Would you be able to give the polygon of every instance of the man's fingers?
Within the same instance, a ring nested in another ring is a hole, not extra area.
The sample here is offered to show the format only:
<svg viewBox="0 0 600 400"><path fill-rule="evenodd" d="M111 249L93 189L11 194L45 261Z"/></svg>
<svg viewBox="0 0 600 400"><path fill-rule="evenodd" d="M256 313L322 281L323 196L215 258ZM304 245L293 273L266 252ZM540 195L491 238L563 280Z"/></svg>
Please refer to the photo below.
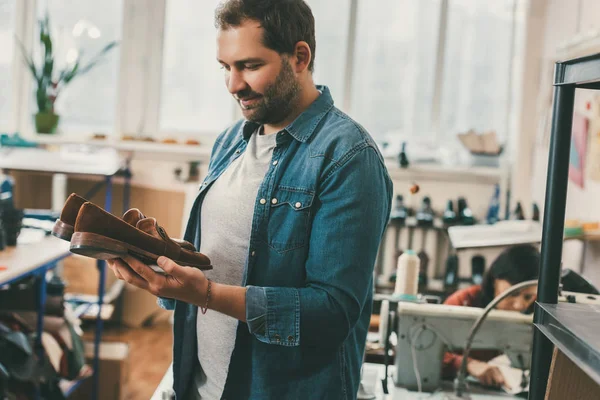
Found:
<svg viewBox="0 0 600 400"><path fill-rule="evenodd" d="M172 276L180 282L179 278L183 278L185 273L184 268L176 263L172 260L166 257L162 256L157 259L157 263L159 267L163 269L167 274Z"/></svg>
<svg viewBox="0 0 600 400"><path fill-rule="evenodd" d="M136 272L123 262L115 264L115 269L118 274L122 277L122 279L131 284L140 288L147 290L149 285L147 281L141 278Z"/></svg>
<svg viewBox="0 0 600 400"><path fill-rule="evenodd" d="M135 273L148 282L148 283L153 284L157 283L157 274L147 265L135 258L130 256L125 256L123 259Z"/></svg>
<svg viewBox="0 0 600 400"><path fill-rule="evenodd" d="M114 275L119 279L123 280L123 278L119 272L118 273L117 267L118 263L121 263L122 266L124 266L123 262L119 259L110 259L112 260L107 260L107 264L109 268L113 271Z"/></svg>

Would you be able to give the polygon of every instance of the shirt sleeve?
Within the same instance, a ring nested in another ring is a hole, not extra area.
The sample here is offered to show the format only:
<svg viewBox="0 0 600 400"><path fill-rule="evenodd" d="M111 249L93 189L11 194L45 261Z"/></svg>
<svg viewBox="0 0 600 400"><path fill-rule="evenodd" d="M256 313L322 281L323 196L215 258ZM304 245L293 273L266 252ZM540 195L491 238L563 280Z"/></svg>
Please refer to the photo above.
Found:
<svg viewBox="0 0 600 400"><path fill-rule="evenodd" d="M454 378L460 368L463 359L462 355L449 352L446 352L443 357L442 370L442 377L447 379L450 378Z"/></svg>
<svg viewBox="0 0 600 400"><path fill-rule="evenodd" d="M320 184L319 201L315 207L309 243L309 251L306 263L306 286L299 288L265 287L248 287L246 294L246 312L249 331L259 340L266 343L288 346L306 345L311 346L337 346L343 342L358 321L372 291L372 274L380 242L389 217L392 197L392 184L381 158L374 148L366 144L362 148L355 149L345 162L337 165Z"/></svg>

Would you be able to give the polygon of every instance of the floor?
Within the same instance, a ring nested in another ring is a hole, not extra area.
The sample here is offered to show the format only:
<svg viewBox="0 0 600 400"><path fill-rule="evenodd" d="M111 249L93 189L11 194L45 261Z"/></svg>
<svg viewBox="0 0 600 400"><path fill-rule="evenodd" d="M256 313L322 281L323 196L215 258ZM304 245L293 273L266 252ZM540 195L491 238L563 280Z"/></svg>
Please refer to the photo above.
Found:
<svg viewBox="0 0 600 400"><path fill-rule="evenodd" d="M161 322L160 324L150 327L137 328L107 327L103 335L103 341L117 341L129 344L129 357L128 362L129 368L127 381L125 384L123 400L149 400L172 362L172 326L167 322ZM86 329L83 339L88 340L93 338L93 329Z"/></svg>

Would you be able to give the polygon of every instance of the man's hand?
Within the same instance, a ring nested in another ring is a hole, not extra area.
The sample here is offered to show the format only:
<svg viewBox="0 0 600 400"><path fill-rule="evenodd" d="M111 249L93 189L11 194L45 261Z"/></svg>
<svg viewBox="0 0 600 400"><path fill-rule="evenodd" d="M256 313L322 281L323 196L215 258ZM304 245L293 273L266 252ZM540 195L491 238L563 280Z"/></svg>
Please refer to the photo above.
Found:
<svg viewBox="0 0 600 400"><path fill-rule="evenodd" d="M146 290L156 296L174 299L198 306L204 306L206 299L206 294L208 282L204 274L201 270L194 268L180 266L170 259L162 256L158 258L157 263L160 268L164 270L167 275L156 273L152 268L133 257L129 256L120 259L114 259L106 261L108 265L118 278L142 289Z"/></svg>
<svg viewBox="0 0 600 400"><path fill-rule="evenodd" d="M493 386L500 387L504 385L505 381L504 377L501 372L497 367L488 364L488 363L476 360L470 360L467 364L467 369L468 373L479 380L483 384L489 386Z"/></svg>

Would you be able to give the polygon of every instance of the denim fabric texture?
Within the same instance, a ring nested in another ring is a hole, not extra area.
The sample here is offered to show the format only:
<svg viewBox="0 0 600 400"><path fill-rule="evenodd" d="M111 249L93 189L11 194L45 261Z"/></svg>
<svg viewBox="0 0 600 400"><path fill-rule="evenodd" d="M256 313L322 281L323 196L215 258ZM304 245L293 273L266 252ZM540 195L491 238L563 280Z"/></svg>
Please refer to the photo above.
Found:
<svg viewBox="0 0 600 400"><path fill-rule="evenodd" d="M354 399L358 389L362 359L372 309L373 270L379 245L390 214L393 189L384 161L375 143L365 129L335 107L328 88L318 85L321 95L295 121L278 133L271 164L258 191L247 258L244 268L243 285L247 287L246 300L247 323L239 323L223 399ZM202 235L199 225L204 193L229 165L245 151L248 139L258 126L242 119L219 136L214 145L207 174L191 211L185 237L199 248ZM175 310L174 335L174 389L178 399L185 399L193 380L194 369L198 367L196 333L197 306L169 299L158 299L163 307Z"/></svg>

